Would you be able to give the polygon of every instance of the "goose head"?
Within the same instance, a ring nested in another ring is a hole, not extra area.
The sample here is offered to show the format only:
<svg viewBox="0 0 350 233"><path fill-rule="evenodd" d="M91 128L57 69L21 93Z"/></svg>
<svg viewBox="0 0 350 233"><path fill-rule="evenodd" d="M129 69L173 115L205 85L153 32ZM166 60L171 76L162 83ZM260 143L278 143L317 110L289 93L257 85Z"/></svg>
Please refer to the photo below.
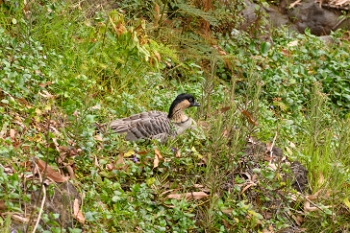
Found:
<svg viewBox="0 0 350 233"><path fill-rule="evenodd" d="M178 95L174 101L172 103L169 110L168 116L169 120L170 118L174 123L179 124L183 123L191 119L184 114L184 110L190 107L196 107L200 106L195 100L193 96L194 95L182 93L184 94L182 94Z"/></svg>

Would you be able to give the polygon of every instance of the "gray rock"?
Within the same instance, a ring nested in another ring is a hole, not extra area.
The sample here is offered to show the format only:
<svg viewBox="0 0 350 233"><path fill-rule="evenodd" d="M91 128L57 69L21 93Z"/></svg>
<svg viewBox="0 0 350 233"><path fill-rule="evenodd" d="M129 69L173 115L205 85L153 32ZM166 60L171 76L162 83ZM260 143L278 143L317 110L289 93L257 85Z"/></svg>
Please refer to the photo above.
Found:
<svg viewBox="0 0 350 233"><path fill-rule="evenodd" d="M287 0L282 1L280 6L282 11L287 13L291 21L294 22L297 28L300 33L304 33L307 28L309 29L311 33L318 36L325 35L329 35L331 31L336 30L340 25L341 21L345 21L338 18L343 14L338 10L332 9L328 9L321 6L313 0L304 0L300 4L296 6L291 9L288 9L290 5L291 1Z"/></svg>
<svg viewBox="0 0 350 233"><path fill-rule="evenodd" d="M282 26L286 27L291 31L296 31L300 33L304 33L306 29L309 29L311 33L318 36L329 35L333 31L339 28L346 29L350 29L350 18L342 17L342 13L340 9L338 9L327 7L322 7L319 3L315 3L315 0L304 0L290 10L290 4L294 2L294 0L281 0L280 5L277 7L272 5L268 7L259 6L253 2L246 0L245 1L246 8L242 13L244 20L239 29L247 31L258 28L260 25L264 25L267 35L270 28L277 28ZM267 22L264 22L261 16L266 16Z"/></svg>

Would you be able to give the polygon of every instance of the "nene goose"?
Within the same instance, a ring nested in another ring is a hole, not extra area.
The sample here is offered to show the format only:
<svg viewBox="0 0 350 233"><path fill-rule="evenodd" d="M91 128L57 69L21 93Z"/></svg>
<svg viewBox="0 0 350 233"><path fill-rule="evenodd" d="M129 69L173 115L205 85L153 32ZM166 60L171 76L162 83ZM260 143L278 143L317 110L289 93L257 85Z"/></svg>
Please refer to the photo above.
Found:
<svg viewBox="0 0 350 233"><path fill-rule="evenodd" d="M189 94L179 94L172 103L169 110L169 113L158 111L151 111L139 113L126 118L114 120L110 125L110 129L115 132L121 134L126 134L125 139L129 141L135 141L139 139L158 139L162 142L165 142L170 137L174 137L197 124L194 120L184 114L184 110L193 106L199 106L199 104L195 101L193 96Z"/></svg>

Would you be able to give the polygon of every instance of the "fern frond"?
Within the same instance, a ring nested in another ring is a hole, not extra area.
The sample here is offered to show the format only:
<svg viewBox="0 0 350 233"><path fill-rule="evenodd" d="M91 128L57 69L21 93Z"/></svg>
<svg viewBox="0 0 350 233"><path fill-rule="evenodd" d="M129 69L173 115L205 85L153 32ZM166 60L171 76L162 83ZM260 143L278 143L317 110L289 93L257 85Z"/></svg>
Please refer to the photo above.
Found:
<svg viewBox="0 0 350 233"><path fill-rule="evenodd" d="M206 12L193 6L186 4L178 4L177 6L180 10L189 15L202 18L207 21L210 25L215 26L218 24L218 20L214 17L213 16L212 11L210 11Z"/></svg>

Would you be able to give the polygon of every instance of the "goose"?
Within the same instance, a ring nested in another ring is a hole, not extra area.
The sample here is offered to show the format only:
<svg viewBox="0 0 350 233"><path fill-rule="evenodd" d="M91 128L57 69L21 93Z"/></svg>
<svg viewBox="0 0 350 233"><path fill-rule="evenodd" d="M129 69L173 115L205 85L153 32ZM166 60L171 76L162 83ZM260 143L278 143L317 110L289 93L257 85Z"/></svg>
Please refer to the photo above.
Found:
<svg viewBox="0 0 350 233"><path fill-rule="evenodd" d="M177 96L170 106L168 113L159 111L152 111L144 112L120 119L115 120L110 123L110 128L114 133L125 134L125 139L129 141L136 141L140 139L157 139L164 143L169 138L178 135L191 128L196 127L195 121L191 118L185 115L184 110L190 107L196 106L200 106L194 99L193 95L184 93Z"/></svg>

